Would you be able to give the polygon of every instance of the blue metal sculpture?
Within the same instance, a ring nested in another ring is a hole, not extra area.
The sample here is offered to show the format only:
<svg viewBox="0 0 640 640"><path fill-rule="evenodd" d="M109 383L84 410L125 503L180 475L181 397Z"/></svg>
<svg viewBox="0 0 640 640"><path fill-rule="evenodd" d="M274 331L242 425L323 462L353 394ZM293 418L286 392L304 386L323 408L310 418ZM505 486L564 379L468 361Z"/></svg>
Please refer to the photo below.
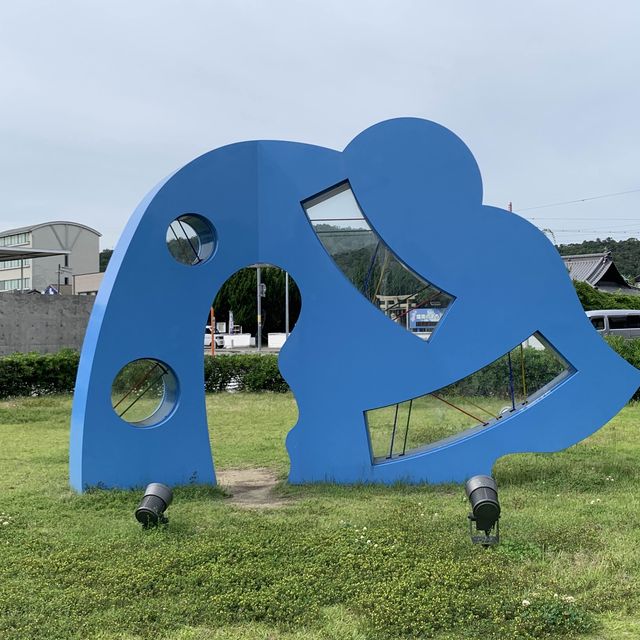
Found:
<svg viewBox="0 0 640 640"><path fill-rule="evenodd" d="M496 459L511 452L557 451L587 437L619 411L640 384L640 373L611 351L586 319L559 254L539 230L519 216L482 204L482 178L473 156L461 140L445 128L425 120L406 118L379 123L357 136L343 152L298 143L267 141L238 143L212 151L188 164L154 189L134 212L112 257L94 307L81 357L73 407L70 458L71 485L80 492L89 486L134 487L153 481L174 485L191 481L214 483L202 377L202 325L216 291L235 271L254 263L270 263L290 272L300 287L303 303L301 317L280 355L280 367L298 402L299 420L287 436L291 482L457 482L476 474L489 474ZM372 456L364 412L438 390L484 367L537 331L566 361L566 373L506 417L399 457L377 462ZM429 342L421 341L384 316L346 279L318 239L302 204L344 183L350 187L371 227L411 270L454 298ZM159 411L134 426L117 417L111 402L112 381L123 365L141 358L154 358L168 381ZM193 265L182 264L169 254L165 237L168 226L179 217L199 232L198 257ZM319 338L335 321L336 308L340 310L341 332L359 338L337 343ZM383 366L374 344L383 344L405 375Z"/></svg>

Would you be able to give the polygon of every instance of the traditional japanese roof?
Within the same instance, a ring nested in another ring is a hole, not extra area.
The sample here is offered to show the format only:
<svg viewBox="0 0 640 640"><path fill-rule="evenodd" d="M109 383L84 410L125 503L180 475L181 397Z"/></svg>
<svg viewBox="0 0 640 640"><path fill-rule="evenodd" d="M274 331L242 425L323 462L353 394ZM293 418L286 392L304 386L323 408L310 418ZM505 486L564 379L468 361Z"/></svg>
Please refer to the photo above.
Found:
<svg viewBox="0 0 640 640"><path fill-rule="evenodd" d="M631 287L619 271L612 259L610 252L577 255L561 256L564 262L572 279L577 281L586 282L595 288L612 291L610 290L628 289L634 292L638 291L635 287Z"/></svg>

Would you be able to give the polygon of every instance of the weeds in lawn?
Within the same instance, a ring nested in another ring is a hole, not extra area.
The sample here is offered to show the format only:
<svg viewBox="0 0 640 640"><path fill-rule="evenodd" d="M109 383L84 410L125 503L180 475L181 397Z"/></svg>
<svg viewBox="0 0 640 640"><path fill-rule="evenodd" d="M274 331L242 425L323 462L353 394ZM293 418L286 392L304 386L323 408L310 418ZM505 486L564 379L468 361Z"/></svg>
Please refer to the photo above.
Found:
<svg viewBox="0 0 640 640"><path fill-rule="evenodd" d="M617 638L636 626L640 600L640 521L637 425L640 407L631 404L611 424L587 441L560 454L509 456L495 467L503 505L502 542L496 549L480 550L467 541L465 491L456 485L409 487L280 486L278 491L290 501L279 510L247 511L232 506L219 488L194 485L176 488L168 527L143 532L132 517L140 492L95 490L82 495L72 494L67 483L69 397L49 397L0 402L0 636L3 640L97 638L105 640L170 639L356 640L421 638L458 639L483 637L488 640L576 637ZM270 466L282 477L286 472L285 435L297 416L291 395L232 395L208 396L214 456L221 467Z"/></svg>

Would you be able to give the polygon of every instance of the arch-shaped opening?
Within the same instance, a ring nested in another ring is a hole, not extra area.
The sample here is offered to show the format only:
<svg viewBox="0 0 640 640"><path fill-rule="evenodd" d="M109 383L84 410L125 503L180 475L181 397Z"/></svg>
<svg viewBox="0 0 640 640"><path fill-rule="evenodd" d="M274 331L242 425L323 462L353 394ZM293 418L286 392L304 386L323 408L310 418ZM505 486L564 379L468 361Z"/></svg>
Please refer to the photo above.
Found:
<svg viewBox="0 0 640 640"><path fill-rule="evenodd" d="M211 446L216 472L222 485L229 483L225 473L238 469L268 469L278 478L284 477L289 469L289 460L285 445L285 437L297 421L298 410L296 400L279 373L278 354L295 328L302 306L301 295L295 280L283 270L273 265L259 264L239 270L223 284L212 303L213 314L209 316L203 329L205 399Z"/></svg>

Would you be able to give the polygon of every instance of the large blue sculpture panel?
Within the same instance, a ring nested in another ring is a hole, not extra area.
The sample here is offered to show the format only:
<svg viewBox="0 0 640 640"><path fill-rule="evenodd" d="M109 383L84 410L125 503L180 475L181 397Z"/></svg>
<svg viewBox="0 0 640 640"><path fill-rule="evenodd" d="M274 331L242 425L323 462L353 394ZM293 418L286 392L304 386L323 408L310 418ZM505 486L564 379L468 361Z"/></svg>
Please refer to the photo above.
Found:
<svg viewBox="0 0 640 640"><path fill-rule="evenodd" d="M214 295L236 270L257 263L269 263L287 270L299 285L303 303L300 319L280 355L280 367L298 402L299 420L287 435L291 482L447 482L489 473L496 458L512 452L558 451L590 435L619 411L640 384L640 373L610 350L587 320L556 249L537 228L515 214L482 204L482 180L475 160L463 142L448 130L427 120L404 118L380 123L361 133L342 152L291 142L253 141L222 147L192 161L154 189L137 208L116 248L96 300L81 357L72 416L70 469L71 485L80 492L89 486L134 487L153 481L173 485L193 481L216 482L209 440L202 374L202 326ZM450 439L379 463L372 456L364 412L429 393L478 371L537 331L566 362L566 373L511 414ZM422 342L383 315L347 279L320 242L305 211L306 202L341 185L350 188L369 226L414 274L449 295L452 301L429 342ZM126 363L144 358L156 360L173 380L158 413L138 425L125 422L112 409L111 390L114 378ZM181 216L200 224L205 252L193 265L177 262L167 249L166 229ZM336 309L340 310L340 333L355 338L339 342L320 337L336 322ZM378 343L406 375L381 364Z"/></svg>

